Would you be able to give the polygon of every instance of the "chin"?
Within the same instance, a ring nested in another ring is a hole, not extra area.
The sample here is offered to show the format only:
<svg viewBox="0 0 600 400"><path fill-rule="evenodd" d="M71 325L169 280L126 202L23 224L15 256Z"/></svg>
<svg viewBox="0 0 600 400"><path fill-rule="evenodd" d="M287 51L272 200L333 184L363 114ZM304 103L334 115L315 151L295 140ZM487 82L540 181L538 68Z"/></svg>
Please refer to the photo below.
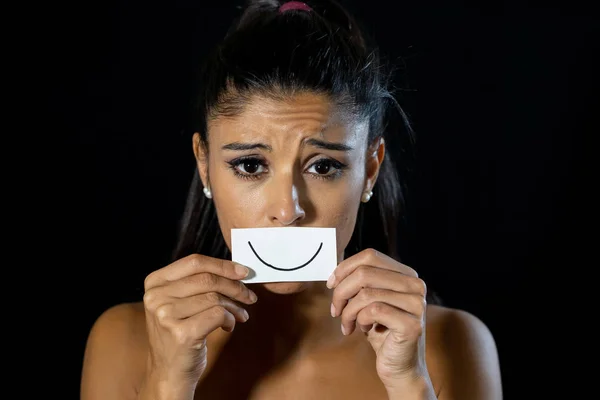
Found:
<svg viewBox="0 0 600 400"><path fill-rule="evenodd" d="M303 291L309 288L312 284L312 282L275 282L271 283L266 283L260 284L264 289L270 292L278 294L289 294L298 293Z"/></svg>

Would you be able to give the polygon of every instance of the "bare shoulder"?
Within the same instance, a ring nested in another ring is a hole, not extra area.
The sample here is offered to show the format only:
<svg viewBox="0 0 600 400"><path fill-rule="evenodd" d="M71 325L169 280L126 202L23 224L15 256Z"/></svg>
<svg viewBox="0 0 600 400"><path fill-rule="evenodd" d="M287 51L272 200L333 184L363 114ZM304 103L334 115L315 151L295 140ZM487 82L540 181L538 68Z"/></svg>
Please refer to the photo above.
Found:
<svg viewBox="0 0 600 400"><path fill-rule="evenodd" d="M491 331L479 318L472 314L462 310L433 305L429 305L427 309L426 335L427 345L427 365L440 400L459 399L502 399L501 379L498 355L495 340Z"/></svg>
<svg viewBox="0 0 600 400"><path fill-rule="evenodd" d="M493 343L494 341L492 333L484 323L477 317L469 312L458 309L435 305L427 305L427 333L437 333L435 332L443 333L445 337L448 334L469 334L471 339L480 339Z"/></svg>
<svg viewBox="0 0 600 400"><path fill-rule="evenodd" d="M86 345L81 380L81 400L90 400L110 398L117 399L135 399L137 394L137 388L144 374L147 350L147 336L145 326L145 315L142 303L123 303L112 307L103 312L94 323L89 333Z"/></svg>

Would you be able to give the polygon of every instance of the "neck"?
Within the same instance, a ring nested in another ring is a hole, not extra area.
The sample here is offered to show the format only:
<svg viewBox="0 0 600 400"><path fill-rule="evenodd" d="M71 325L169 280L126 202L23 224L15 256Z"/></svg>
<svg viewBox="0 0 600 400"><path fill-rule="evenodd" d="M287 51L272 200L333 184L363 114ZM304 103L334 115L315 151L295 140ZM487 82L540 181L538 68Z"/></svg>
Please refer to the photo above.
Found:
<svg viewBox="0 0 600 400"><path fill-rule="evenodd" d="M274 293L261 286L253 287L260 300L253 306L254 310L250 310L251 320L253 313L256 317L255 322L261 325L261 331L286 343L293 343L297 353L302 353L337 344L342 340L339 318L331 318L330 309L333 291L327 288L325 282L320 281L316 282L306 282L305 289L297 293L283 294Z"/></svg>
<svg viewBox="0 0 600 400"><path fill-rule="evenodd" d="M340 317L333 318L330 311L333 294L333 290L327 288L325 281L309 282L295 283L296 287L292 293L275 284L252 285L252 289L257 293L259 299L257 303L248 307L251 317L249 322L255 334L272 339L294 353L301 355L319 349L338 346L345 339L341 332ZM338 265L344 258L343 251L338 257Z"/></svg>

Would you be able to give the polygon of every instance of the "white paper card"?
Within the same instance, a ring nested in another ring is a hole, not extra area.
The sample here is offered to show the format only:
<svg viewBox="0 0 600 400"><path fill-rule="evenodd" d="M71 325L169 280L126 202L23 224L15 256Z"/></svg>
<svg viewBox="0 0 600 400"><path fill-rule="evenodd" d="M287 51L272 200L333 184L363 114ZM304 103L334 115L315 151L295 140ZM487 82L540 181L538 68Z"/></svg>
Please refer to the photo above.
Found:
<svg viewBox="0 0 600 400"><path fill-rule="evenodd" d="M232 261L245 265L252 270L247 278L241 281L248 283L309 281L326 281L337 265L336 228L288 227L276 228L244 228L231 230Z"/></svg>

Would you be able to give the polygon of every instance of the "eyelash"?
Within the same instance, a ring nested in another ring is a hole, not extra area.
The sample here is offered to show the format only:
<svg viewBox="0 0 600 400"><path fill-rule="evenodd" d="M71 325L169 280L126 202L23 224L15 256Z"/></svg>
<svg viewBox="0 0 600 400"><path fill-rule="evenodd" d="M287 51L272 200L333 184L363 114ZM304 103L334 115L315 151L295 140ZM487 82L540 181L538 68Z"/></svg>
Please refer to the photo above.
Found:
<svg viewBox="0 0 600 400"><path fill-rule="evenodd" d="M230 165L228 167L233 171L234 175L242 179L254 181L260 179L260 174L256 175L244 173L237 170L238 166L246 162L255 162L260 165L258 166L267 167L266 163L258 157L246 156L226 162ZM347 165L331 158L323 158L318 160L309 166L310 168L324 161L330 163L330 166L336 169L334 173L326 175L311 173L316 179L329 180L333 180L339 178L347 167Z"/></svg>

